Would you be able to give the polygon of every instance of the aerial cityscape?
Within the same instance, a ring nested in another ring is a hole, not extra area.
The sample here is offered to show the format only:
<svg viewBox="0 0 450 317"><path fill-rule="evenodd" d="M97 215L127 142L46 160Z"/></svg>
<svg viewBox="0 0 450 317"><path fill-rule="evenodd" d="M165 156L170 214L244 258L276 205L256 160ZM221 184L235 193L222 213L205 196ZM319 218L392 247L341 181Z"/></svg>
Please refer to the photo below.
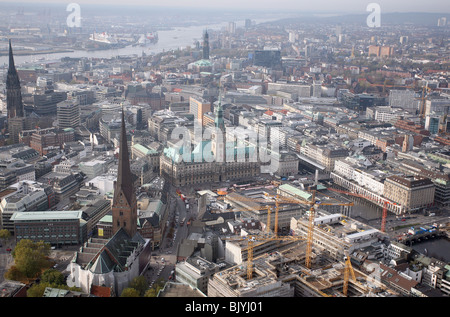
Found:
<svg viewBox="0 0 450 317"><path fill-rule="evenodd" d="M314 1L170 1L165 2L132 0L128 4L112 1L48 1L0 2L0 297L125 297L188 298L182 312L229 313L243 314L268 311L261 298L366 297L384 298L450 297L450 7L443 1ZM220 297L230 299L255 298L225 306L213 300Z"/></svg>

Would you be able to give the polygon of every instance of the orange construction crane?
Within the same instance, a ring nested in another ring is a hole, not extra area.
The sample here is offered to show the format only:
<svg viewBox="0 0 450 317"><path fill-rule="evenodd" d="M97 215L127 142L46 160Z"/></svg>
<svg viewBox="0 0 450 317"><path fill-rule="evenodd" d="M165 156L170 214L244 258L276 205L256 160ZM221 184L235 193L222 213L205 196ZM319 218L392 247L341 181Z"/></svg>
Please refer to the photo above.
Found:
<svg viewBox="0 0 450 317"><path fill-rule="evenodd" d="M396 203L391 202L387 200L383 199L383 209L381 222L381 226L380 231L385 232L385 228L387 215L387 205L390 204L396 205ZM354 193L336 189L330 187L329 190L344 194L353 196L357 197L362 198L373 201L371 198L361 194Z"/></svg>

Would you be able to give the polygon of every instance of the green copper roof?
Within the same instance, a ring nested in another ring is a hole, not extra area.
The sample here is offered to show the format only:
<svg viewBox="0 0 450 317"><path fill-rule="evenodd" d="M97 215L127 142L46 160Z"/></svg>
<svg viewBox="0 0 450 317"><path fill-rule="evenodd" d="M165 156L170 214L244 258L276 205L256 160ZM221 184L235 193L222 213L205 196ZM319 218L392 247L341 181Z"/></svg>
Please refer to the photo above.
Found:
<svg viewBox="0 0 450 317"><path fill-rule="evenodd" d="M157 154L158 152L154 150L148 148L140 144L136 144L132 147L139 151L145 155Z"/></svg>
<svg viewBox="0 0 450 317"><path fill-rule="evenodd" d="M212 63L208 60L204 59L200 59L202 60L199 60L195 62L194 61L194 65L202 67L208 67L212 66Z"/></svg>
<svg viewBox="0 0 450 317"><path fill-rule="evenodd" d="M312 196L312 194L295 187L288 184L283 184L278 187L279 189L287 192L292 195L297 196L301 198L306 200L310 200Z"/></svg>

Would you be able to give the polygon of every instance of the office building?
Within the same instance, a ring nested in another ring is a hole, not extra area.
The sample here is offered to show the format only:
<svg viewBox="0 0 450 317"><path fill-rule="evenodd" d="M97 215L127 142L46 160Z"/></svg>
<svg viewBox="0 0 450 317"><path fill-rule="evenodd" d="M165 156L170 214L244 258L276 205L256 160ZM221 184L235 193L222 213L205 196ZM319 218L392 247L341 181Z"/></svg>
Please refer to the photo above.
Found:
<svg viewBox="0 0 450 317"><path fill-rule="evenodd" d="M394 107L398 107L408 109L413 109L417 110L418 108L418 103L416 100L415 96L415 92L412 90L399 90L393 89L389 91L389 96L388 100L389 106Z"/></svg>
<svg viewBox="0 0 450 317"><path fill-rule="evenodd" d="M384 197L385 197L402 206L409 211L417 211L432 205L434 201L435 189L433 182L428 178L416 176L403 177L394 175L386 178L384 185Z"/></svg>
<svg viewBox="0 0 450 317"><path fill-rule="evenodd" d="M16 212L11 216L11 220L14 224L14 230L16 242L25 239L29 239L35 242L43 241L52 245L60 246L67 245L76 245L81 243L87 239L87 223L83 217L83 212L79 210L76 211L42 211Z"/></svg>
<svg viewBox="0 0 450 317"><path fill-rule="evenodd" d="M370 45L368 54L369 56L384 57L391 57L394 53L394 47L388 46L380 46Z"/></svg>
<svg viewBox="0 0 450 317"><path fill-rule="evenodd" d="M68 101L61 102L57 104L57 112L58 128L77 128L80 124L80 109L78 103L74 100L66 100Z"/></svg>
<svg viewBox="0 0 450 317"><path fill-rule="evenodd" d="M253 64L257 66L261 66L269 68L281 67L282 62L281 59L281 51L279 50L256 50L254 51L253 60Z"/></svg>
<svg viewBox="0 0 450 317"><path fill-rule="evenodd" d="M198 97L190 97L189 100L189 112L194 115L194 119L197 120L203 127L203 115L206 113L211 111L211 103L202 98Z"/></svg>

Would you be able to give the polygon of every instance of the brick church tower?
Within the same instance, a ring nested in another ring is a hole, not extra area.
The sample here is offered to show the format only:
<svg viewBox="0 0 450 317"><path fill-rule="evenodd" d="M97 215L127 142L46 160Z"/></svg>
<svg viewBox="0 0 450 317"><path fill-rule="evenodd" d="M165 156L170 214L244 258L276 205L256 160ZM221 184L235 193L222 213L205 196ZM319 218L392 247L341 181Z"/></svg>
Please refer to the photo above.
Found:
<svg viewBox="0 0 450 317"><path fill-rule="evenodd" d="M122 117L120 138L118 170L114 193L112 209L113 225L113 235L122 227L132 238L137 232L137 201L130 167L129 154L126 133L124 111L122 108Z"/></svg>

